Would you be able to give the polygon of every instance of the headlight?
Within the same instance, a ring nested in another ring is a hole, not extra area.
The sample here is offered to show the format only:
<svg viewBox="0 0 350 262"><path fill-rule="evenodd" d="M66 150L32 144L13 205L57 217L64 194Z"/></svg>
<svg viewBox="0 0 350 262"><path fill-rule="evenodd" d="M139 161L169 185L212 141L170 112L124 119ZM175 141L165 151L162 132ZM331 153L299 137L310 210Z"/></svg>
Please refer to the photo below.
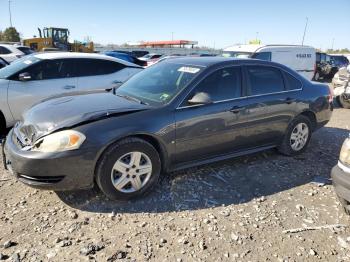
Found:
<svg viewBox="0 0 350 262"><path fill-rule="evenodd" d="M32 150L34 151L45 152L47 153L52 152L59 152L71 150L78 149L85 140L86 138L82 133L72 130L67 130L55 133L54 133L43 138L38 140Z"/></svg>
<svg viewBox="0 0 350 262"><path fill-rule="evenodd" d="M340 158L339 159L341 163L347 166L350 166L350 138L349 138L344 141L340 154Z"/></svg>

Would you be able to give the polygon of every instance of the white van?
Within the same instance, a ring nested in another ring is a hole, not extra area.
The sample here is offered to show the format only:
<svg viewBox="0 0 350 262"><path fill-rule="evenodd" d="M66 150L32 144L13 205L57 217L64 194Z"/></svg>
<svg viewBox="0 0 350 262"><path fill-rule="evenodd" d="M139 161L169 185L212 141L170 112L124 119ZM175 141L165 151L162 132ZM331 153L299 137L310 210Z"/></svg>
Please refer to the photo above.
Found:
<svg viewBox="0 0 350 262"><path fill-rule="evenodd" d="M311 81L314 76L315 72L316 56L316 50L312 47L308 46L294 45L268 45L250 44L248 45L237 45L229 47L223 50L223 56L228 57L248 58L252 58L276 62L280 63L293 69Z"/></svg>

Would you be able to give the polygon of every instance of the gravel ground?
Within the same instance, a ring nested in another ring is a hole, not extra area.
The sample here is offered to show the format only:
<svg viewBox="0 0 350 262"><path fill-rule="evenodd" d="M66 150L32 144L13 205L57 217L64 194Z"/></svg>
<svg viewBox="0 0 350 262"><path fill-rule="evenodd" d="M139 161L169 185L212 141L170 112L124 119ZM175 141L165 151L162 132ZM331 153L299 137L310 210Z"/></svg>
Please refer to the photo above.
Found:
<svg viewBox="0 0 350 262"><path fill-rule="evenodd" d="M107 199L96 190L59 193L35 190L16 181L0 166L0 260L15 261L181 261L350 261L350 235L349 218L344 214L331 185L329 180L331 168L337 163L340 147L350 128L350 110L336 109L329 124L314 134L308 149L303 155L293 158L280 155L274 150L170 174L162 180L157 190L142 200L124 203L114 202ZM287 232L287 230L300 228L300 232ZM304 230L308 228L316 230Z"/></svg>

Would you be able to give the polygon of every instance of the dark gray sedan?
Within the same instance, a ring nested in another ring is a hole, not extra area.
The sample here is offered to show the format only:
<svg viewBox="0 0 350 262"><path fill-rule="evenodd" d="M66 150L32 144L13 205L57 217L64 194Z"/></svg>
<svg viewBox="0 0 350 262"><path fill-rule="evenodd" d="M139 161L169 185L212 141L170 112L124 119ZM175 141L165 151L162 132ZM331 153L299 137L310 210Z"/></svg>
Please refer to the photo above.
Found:
<svg viewBox="0 0 350 262"><path fill-rule="evenodd" d="M22 120L8 134L4 148L5 166L21 181L33 187L56 190L71 190L81 188L91 188L96 183L109 198L126 200L142 195L152 189L157 183L159 177L171 171L212 162L276 147L285 155L294 155L302 153L307 147L312 133L329 121L332 111L332 95L327 85L310 82L288 68L279 64L265 61L213 57L209 58L182 58L166 60L139 73L113 92L73 95L47 100L35 106L25 113Z"/></svg>

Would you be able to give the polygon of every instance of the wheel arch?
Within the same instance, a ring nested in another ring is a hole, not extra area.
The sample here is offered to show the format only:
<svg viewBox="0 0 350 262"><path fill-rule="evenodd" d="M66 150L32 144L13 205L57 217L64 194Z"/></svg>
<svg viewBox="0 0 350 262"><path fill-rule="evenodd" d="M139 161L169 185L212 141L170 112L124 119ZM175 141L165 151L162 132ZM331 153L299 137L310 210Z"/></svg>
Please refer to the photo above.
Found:
<svg viewBox="0 0 350 262"><path fill-rule="evenodd" d="M105 147L101 151L98 155L95 165L94 172L94 178L96 175L96 171L98 167L100 160L105 152L111 147L120 141L131 138L138 138L143 140L151 144L156 150L159 154L161 162L161 168L162 172L168 172L168 165L169 161L168 152L164 143L154 136L149 134L139 133L135 133L137 134L131 134L126 136L120 137L110 143Z"/></svg>
<svg viewBox="0 0 350 262"><path fill-rule="evenodd" d="M2 111L0 109L0 133L4 132L6 128L7 124L6 126L6 119Z"/></svg>
<svg viewBox="0 0 350 262"><path fill-rule="evenodd" d="M296 116L300 116L301 115L307 117L310 121L312 125L312 131L316 130L317 126L317 120L316 115L313 111L309 110L306 110L302 112L298 115Z"/></svg>

